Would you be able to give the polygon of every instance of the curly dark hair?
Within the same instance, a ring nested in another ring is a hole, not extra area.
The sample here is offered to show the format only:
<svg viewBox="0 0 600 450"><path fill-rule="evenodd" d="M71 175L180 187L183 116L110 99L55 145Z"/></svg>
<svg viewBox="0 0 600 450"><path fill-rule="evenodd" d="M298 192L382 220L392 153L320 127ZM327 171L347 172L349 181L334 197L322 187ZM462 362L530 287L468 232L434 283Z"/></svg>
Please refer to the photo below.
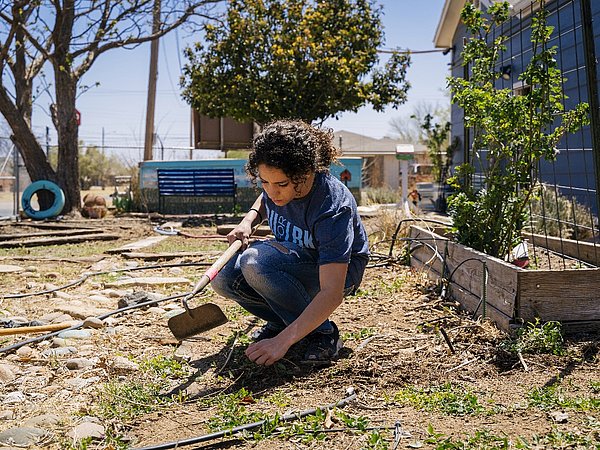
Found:
<svg viewBox="0 0 600 450"><path fill-rule="evenodd" d="M282 170L296 187L303 182L310 173L328 172L331 164L337 161L340 152L333 144L333 134L331 130L324 130L316 128L301 120L279 120L268 124L264 128L254 139L253 148L246 166L246 171L250 177L253 184L257 185L258 171L258 165L263 164Z"/></svg>

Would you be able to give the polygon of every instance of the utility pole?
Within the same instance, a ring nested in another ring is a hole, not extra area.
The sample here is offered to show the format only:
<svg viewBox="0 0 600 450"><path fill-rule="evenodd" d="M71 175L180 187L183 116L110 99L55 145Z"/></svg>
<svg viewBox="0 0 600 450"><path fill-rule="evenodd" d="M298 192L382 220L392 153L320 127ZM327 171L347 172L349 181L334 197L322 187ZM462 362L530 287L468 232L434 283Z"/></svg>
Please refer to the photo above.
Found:
<svg viewBox="0 0 600 450"><path fill-rule="evenodd" d="M151 49L149 75L146 118L145 138L144 149L144 161L153 160L153 152L154 122L156 98L156 89L158 73L158 60L159 40L158 38L151 41ZM155 0L154 4L152 33L155 34L160 30L161 6L161 0Z"/></svg>

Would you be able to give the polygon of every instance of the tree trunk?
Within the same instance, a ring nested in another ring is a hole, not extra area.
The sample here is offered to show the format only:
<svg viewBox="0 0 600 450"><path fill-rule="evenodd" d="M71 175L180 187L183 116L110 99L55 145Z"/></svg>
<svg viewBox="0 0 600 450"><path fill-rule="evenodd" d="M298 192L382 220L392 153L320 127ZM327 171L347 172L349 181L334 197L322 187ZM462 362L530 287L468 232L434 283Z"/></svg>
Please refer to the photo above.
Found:
<svg viewBox="0 0 600 450"><path fill-rule="evenodd" d="M78 160L79 153L78 144L78 126L75 107L77 81L69 71L55 70L56 96L56 124L58 139L57 181L65 194L65 206L62 213L68 213L79 209L81 205Z"/></svg>

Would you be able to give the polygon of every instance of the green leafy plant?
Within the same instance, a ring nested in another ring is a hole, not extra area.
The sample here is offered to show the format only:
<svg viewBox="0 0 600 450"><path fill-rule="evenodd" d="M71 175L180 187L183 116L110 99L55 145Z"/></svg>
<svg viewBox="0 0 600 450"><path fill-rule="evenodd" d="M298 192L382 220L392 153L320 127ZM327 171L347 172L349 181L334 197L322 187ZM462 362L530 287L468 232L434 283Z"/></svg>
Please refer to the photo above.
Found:
<svg viewBox="0 0 600 450"><path fill-rule="evenodd" d="M395 401L409 404L419 409L437 411L450 415L459 416L474 414L485 412L485 408L479 402L477 396L464 387L457 385L448 382L442 385L425 388L407 387L397 392L394 397Z"/></svg>
<svg viewBox="0 0 600 450"><path fill-rule="evenodd" d="M449 200L449 212L453 219L453 230L459 242L496 257L505 258L521 240L521 231L526 221L526 208L533 194L538 177L538 164L540 160L554 161L556 157L556 146L564 135L575 131L588 122L588 105L583 102L570 111L563 110L561 83L563 79L555 58L557 48L548 46L553 28L546 25L546 11L542 4L532 21L531 29L532 57L519 77L526 88L519 96L510 89L498 89L495 82L500 78L499 57L505 49L505 36L496 34L496 26L506 21L509 16L509 2L496 3L489 8L485 15L469 1L462 10L461 17L469 36L462 53L463 63L471 68L469 78L452 77L448 80L453 102L463 109L465 126L472 129L473 140L471 145L469 161L457 167L449 182L457 191ZM474 186L475 173L481 175L481 186Z"/></svg>
<svg viewBox="0 0 600 450"><path fill-rule="evenodd" d="M186 364L176 360L174 357L168 357L161 355L159 355L140 362L139 366L142 371L147 371L162 379L178 379L185 378L191 372L191 368Z"/></svg>
<svg viewBox="0 0 600 450"><path fill-rule="evenodd" d="M543 410L566 409L581 411L595 411L600 409L600 398L592 397L568 396L560 384L550 385L551 386L537 387L530 390L527 395L529 406L538 408Z"/></svg>
<svg viewBox="0 0 600 450"><path fill-rule="evenodd" d="M561 331L561 323L554 321L549 321L542 324L538 318L533 322L529 322L523 327L517 330L515 339L507 340L501 343L500 347L512 353L547 354L551 354L559 356L565 354L564 342Z"/></svg>

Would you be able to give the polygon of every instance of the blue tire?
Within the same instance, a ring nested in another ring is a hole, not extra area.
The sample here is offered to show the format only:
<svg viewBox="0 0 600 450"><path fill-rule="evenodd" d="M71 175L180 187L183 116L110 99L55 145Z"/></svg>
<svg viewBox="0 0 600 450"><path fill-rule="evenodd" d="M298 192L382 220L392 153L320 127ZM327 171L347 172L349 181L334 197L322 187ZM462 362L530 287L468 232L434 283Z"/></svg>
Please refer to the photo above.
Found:
<svg viewBox="0 0 600 450"><path fill-rule="evenodd" d="M56 184L47 180L39 180L30 184L24 191L21 198L21 203L24 213L29 217L36 220L40 220L54 217L60 214L65 204L65 195L61 188ZM51 192L54 196L54 201L50 208L43 210L36 210L31 205L32 196L41 190L46 190Z"/></svg>

